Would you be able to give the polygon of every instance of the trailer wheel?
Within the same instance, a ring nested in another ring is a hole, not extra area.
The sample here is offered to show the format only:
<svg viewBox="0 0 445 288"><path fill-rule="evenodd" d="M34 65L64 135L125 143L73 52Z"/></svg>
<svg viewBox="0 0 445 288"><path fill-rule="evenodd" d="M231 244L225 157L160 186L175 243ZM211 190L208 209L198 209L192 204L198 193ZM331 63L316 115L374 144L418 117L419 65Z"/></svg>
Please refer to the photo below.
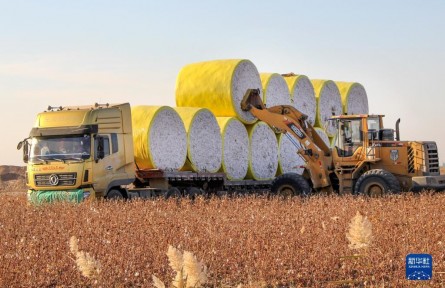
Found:
<svg viewBox="0 0 445 288"><path fill-rule="evenodd" d="M107 193L106 198L106 199L113 200L119 200L124 199L124 198L123 194L118 190L116 189L112 189Z"/></svg>
<svg viewBox="0 0 445 288"><path fill-rule="evenodd" d="M401 190L400 185L396 177L391 173L385 170L381 169L373 169L362 174L357 181L354 190L354 194L360 195L364 195L373 197L377 197L382 196L389 193L399 193Z"/></svg>
<svg viewBox="0 0 445 288"><path fill-rule="evenodd" d="M188 187L185 189L186 195L189 199L195 200L194 199L197 197L204 194L202 192L200 188L194 187Z"/></svg>
<svg viewBox="0 0 445 288"><path fill-rule="evenodd" d="M278 195L284 197L290 197L298 195L304 196L309 194L311 192L311 188L308 183L304 177L298 174L294 173L285 173L275 178L272 183L271 190L273 194Z"/></svg>
<svg viewBox="0 0 445 288"><path fill-rule="evenodd" d="M177 198L178 199L182 197L180 190L176 187L170 187L165 194L165 199L173 198Z"/></svg>

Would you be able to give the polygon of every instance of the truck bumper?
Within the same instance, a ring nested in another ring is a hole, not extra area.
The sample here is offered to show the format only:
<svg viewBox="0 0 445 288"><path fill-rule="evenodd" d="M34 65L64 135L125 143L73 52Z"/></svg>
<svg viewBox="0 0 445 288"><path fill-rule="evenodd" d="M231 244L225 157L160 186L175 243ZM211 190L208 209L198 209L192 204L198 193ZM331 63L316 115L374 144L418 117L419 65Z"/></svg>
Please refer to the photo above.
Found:
<svg viewBox="0 0 445 288"><path fill-rule="evenodd" d="M86 189L77 189L73 190L28 190L27 195L29 202L33 204L38 204L60 202L66 202L79 203L90 197L91 192Z"/></svg>
<svg viewBox="0 0 445 288"><path fill-rule="evenodd" d="M425 176L413 177L412 180L412 191L415 192L419 192L423 190L445 191L445 175L440 175L438 176Z"/></svg>

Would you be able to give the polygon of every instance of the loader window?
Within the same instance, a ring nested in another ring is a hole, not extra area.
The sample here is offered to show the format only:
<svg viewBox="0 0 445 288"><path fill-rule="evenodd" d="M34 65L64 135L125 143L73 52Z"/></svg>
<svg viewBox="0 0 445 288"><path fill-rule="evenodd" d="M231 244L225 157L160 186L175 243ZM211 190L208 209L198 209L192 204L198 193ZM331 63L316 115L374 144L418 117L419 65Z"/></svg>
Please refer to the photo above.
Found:
<svg viewBox="0 0 445 288"><path fill-rule="evenodd" d="M376 117L370 117L367 119L368 131L368 139L372 141L375 140L379 140L378 134L379 136L380 123L380 119Z"/></svg>
<svg viewBox="0 0 445 288"><path fill-rule="evenodd" d="M339 121L339 126L337 139L335 144L339 155L344 157L348 157L352 156L357 149L362 146L361 120L361 119L343 119Z"/></svg>

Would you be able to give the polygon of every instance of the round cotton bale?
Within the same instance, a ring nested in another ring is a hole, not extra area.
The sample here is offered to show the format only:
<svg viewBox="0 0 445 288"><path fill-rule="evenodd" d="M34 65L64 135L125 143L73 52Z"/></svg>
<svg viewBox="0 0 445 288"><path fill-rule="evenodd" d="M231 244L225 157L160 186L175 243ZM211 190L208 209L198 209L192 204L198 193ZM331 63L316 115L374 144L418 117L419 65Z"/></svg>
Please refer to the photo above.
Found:
<svg viewBox="0 0 445 288"><path fill-rule="evenodd" d="M259 74L254 64L248 60L216 60L214 61L202 62L187 65L181 69L176 82L176 105L179 107L201 107L210 109L216 116L230 117L234 116L244 123L249 124L255 123L258 120L249 112L242 111L240 105L241 102L248 89L261 89L261 82ZM262 97L262 90L259 95Z"/></svg>
<svg viewBox="0 0 445 288"><path fill-rule="evenodd" d="M284 133L279 133L281 134L277 134L279 155L278 162L278 166L277 175L279 175L290 172L293 172L301 175L305 169L301 166L305 166L305 160L297 153L298 149Z"/></svg>
<svg viewBox="0 0 445 288"><path fill-rule="evenodd" d="M210 110L204 108L182 107L176 107L175 110L181 118L184 124L187 135L187 160L183 170L191 170L197 172L209 172L214 173L220 170L222 158L222 141L219 127L215 117Z"/></svg>
<svg viewBox="0 0 445 288"><path fill-rule="evenodd" d="M182 168L185 162L187 154L187 136L183 122L178 114L173 108L166 106L136 106L132 108L132 118L133 136L135 161L139 169L147 169L178 170Z"/></svg>
<svg viewBox="0 0 445 288"><path fill-rule="evenodd" d="M258 180L271 180L276 174L278 163L278 147L276 135L269 125L261 121L260 121L252 125L248 125L247 129L249 137L249 163L247 175L247 178Z"/></svg>
<svg viewBox="0 0 445 288"><path fill-rule="evenodd" d="M241 180L245 178L248 169L249 155L249 137L245 126L239 120L234 117L217 117L217 121L220 128L222 139L222 166L221 171L226 174L227 179L232 180Z"/></svg>
<svg viewBox="0 0 445 288"><path fill-rule="evenodd" d="M342 99L343 111L344 114L354 115L355 114L368 114L369 112L368 101L367 94L364 88L360 83L352 82L336 82L338 88Z"/></svg>
<svg viewBox="0 0 445 288"><path fill-rule="evenodd" d="M316 132L321 138L325 144L329 147L331 147L330 139L329 138L324 129L319 127L314 127L314 128Z"/></svg>
<svg viewBox="0 0 445 288"><path fill-rule="evenodd" d="M276 73L260 73L260 78L262 83L263 93L263 102L267 107L271 107L281 105L291 105L289 89L288 88L285 80L280 74Z"/></svg>
<svg viewBox="0 0 445 288"><path fill-rule="evenodd" d="M307 120L311 125L315 125L316 111L317 104L315 96L314 88L311 82L307 76L303 75L292 75L290 76L285 76L284 78L288 86L290 92L290 96L292 104L296 109L308 116Z"/></svg>
<svg viewBox="0 0 445 288"><path fill-rule="evenodd" d="M321 127L325 128L325 131L329 137L334 136L336 131L333 121L329 121L332 115L342 115L342 106L341 97L337 86L334 81L328 80L311 80L313 85L317 101L317 108L315 126Z"/></svg>

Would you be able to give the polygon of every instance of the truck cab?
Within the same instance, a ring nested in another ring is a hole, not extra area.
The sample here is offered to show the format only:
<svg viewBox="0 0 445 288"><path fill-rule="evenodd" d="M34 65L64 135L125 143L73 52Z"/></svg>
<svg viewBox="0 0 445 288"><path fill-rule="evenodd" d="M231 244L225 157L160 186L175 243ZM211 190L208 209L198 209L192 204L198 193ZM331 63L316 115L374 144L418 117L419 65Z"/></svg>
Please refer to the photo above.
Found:
<svg viewBox="0 0 445 288"><path fill-rule="evenodd" d="M51 202L57 200L67 200L79 202L89 198L112 196L118 192L125 196L125 190L119 188L123 185L128 185L134 181L134 164L130 105L127 103L114 105L102 105L67 107L50 107L45 111L37 115L36 121L27 139L21 142L18 148L23 147L23 159L27 164L27 174L28 198L33 202Z"/></svg>

